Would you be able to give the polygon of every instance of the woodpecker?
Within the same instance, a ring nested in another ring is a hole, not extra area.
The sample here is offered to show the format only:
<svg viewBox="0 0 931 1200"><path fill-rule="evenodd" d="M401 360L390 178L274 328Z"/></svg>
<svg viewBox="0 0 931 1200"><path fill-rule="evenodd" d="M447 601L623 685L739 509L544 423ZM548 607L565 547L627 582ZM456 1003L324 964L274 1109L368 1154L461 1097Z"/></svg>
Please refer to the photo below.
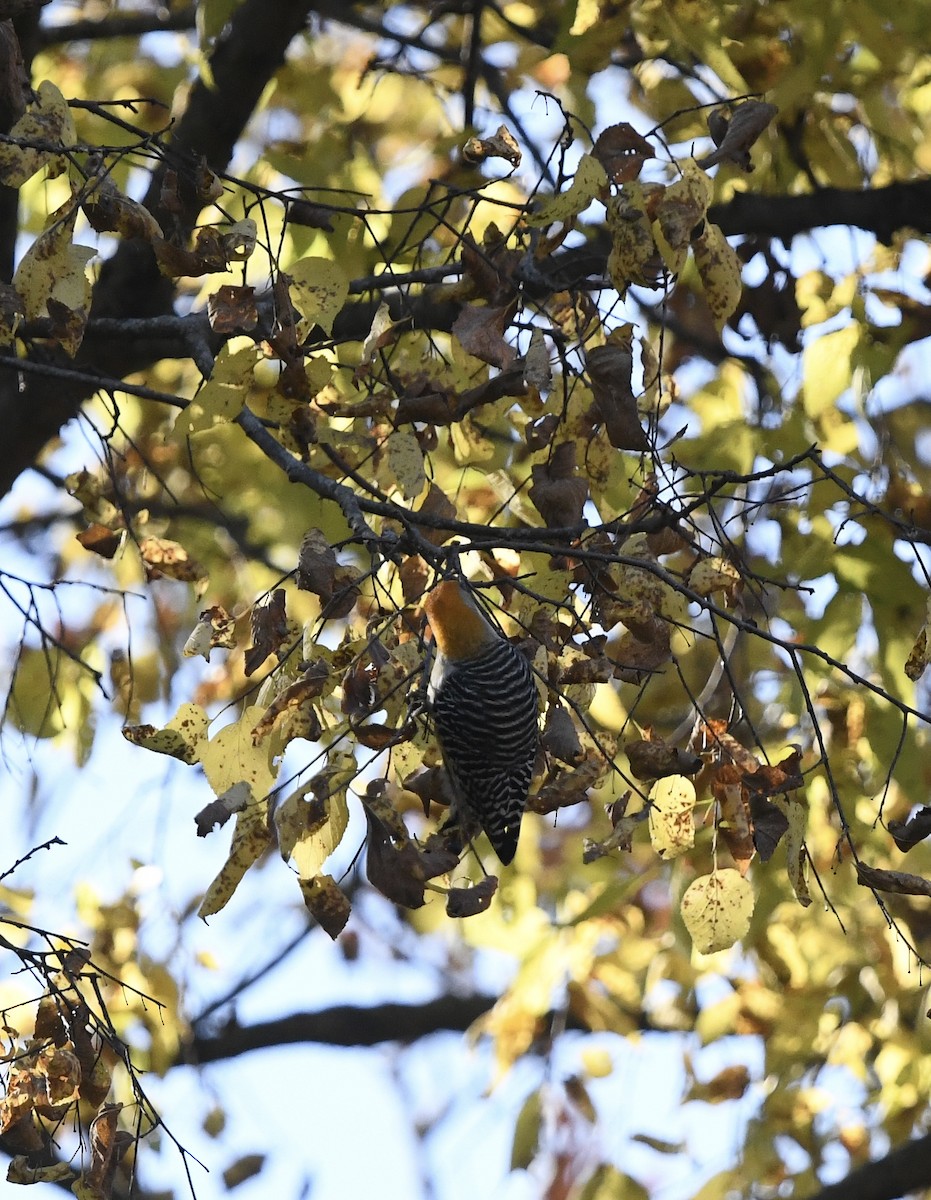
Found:
<svg viewBox="0 0 931 1200"><path fill-rule="evenodd" d="M493 628L461 583L444 580L428 594L425 604L437 650L428 690L437 736L456 802L453 815L466 839L482 826L502 864L510 864L515 854L538 746L538 696L527 659Z"/></svg>

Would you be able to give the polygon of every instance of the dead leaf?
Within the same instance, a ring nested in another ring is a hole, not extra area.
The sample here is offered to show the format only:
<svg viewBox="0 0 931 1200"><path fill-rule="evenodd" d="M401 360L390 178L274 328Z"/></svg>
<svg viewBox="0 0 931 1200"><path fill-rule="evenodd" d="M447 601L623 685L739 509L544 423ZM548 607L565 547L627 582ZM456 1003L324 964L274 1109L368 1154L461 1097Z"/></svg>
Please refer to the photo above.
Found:
<svg viewBox="0 0 931 1200"><path fill-rule="evenodd" d="M632 354L631 326L625 326L610 333L606 345L592 348L586 352L586 366L591 382L598 418L603 422L611 445L618 449L641 451L649 450L649 444L642 427L637 405L631 386Z"/></svg>
<svg viewBox="0 0 931 1200"><path fill-rule="evenodd" d="M522 153L515 139L505 125L501 125L494 136L482 139L475 137L469 138L462 149L462 157L468 164L477 165L492 157L503 158L516 168L521 163Z"/></svg>
<svg viewBox="0 0 931 1200"><path fill-rule="evenodd" d="M418 852L399 818L385 822L384 804L376 811L375 806L366 799L364 806L368 828L366 843L366 872L370 884L390 901L406 908L415 909L423 906L425 877Z"/></svg>
<svg viewBox="0 0 931 1200"><path fill-rule="evenodd" d="M931 880L917 875L871 867L862 862L857 862L856 867L858 884L883 892L931 897Z"/></svg>
<svg viewBox="0 0 931 1200"><path fill-rule="evenodd" d="M567 440L558 446L547 463L533 465L531 470L532 484L528 492L529 498L550 528L573 527L581 524L583 509L589 495L587 480L578 474L576 464L576 442Z"/></svg>
<svg viewBox="0 0 931 1200"><path fill-rule="evenodd" d="M931 807L922 807L905 822L890 820L888 824L888 829L900 851L906 852L922 841L931 836Z"/></svg>
<svg viewBox="0 0 931 1200"><path fill-rule="evenodd" d="M226 335L251 332L257 327L258 319L254 287L246 285L222 285L217 291L207 298L208 321L212 330L216 333Z"/></svg>
<svg viewBox="0 0 931 1200"><path fill-rule="evenodd" d="M115 532L98 523L93 523L86 529L75 535L77 540L85 549L106 559L112 559L118 550L122 540L121 532Z"/></svg>
<svg viewBox="0 0 931 1200"><path fill-rule="evenodd" d="M206 568L190 557L184 547L172 540L148 536L139 542L139 551L146 570L146 578L150 580L166 577L185 582L196 582L205 580L207 576Z"/></svg>
<svg viewBox="0 0 931 1200"><path fill-rule="evenodd" d="M698 161L698 165L704 169L728 159L747 172L754 170L750 155L750 149L780 110L774 105L756 100L748 100L731 110L724 108L715 109L709 116L709 130L716 147L715 151Z"/></svg>
<svg viewBox="0 0 931 1200"><path fill-rule="evenodd" d="M548 710L545 728L541 740L543 746L547 753L567 764L572 765L579 761L584 754L579 735L568 709L561 704L553 704Z"/></svg>
<svg viewBox="0 0 931 1200"><path fill-rule="evenodd" d="M625 744L624 750L628 757L631 773L636 778L642 780L654 780L673 775L695 776L702 768L703 764L700 758L686 749L671 746L661 738L654 736L650 730L645 730L645 737Z"/></svg>
<svg viewBox="0 0 931 1200"><path fill-rule="evenodd" d="M498 878L487 874L481 881L470 887L453 887L448 890L446 909L448 916L452 918L466 918L485 911L489 908L498 886Z"/></svg>
<svg viewBox="0 0 931 1200"><path fill-rule="evenodd" d="M517 351L505 340L503 335L514 314L514 304L500 307L465 305L453 324L452 332L466 352L493 366L503 369L509 368L517 357Z"/></svg>
<svg viewBox="0 0 931 1200"><path fill-rule="evenodd" d="M184 657L203 656L209 663L211 649L216 648L231 649L235 644L235 619L220 605L214 605L200 612L198 622L186 641L182 651Z"/></svg>
<svg viewBox="0 0 931 1200"><path fill-rule="evenodd" d="M280 652L289 634L285 603L285 591L279 588L274 590L264 601L255 605L251 615L252 645L245 651L244 671L247 676L253 674L271 654Z"/></svg>
<svg viewBox="0 0 931 1200"><path fill-rule="evenodd" d="M654 157L653 146L626 121L608 127L596 138L591 154L602 164L609 179L618 184L637 178L645 161Z"/></svg>
<svg viewBox="0 0 931 1200"><path fill-rule="evenodd" d="M780 841L789 828L789 819L779 808L766 798L758 794L750 794L750 804L753 841L761 862L767 863L774 853Z"/></svg>
<svg viewBox="0 0 931 1200"><path fill-rule="evenodd" d="M302 738L309 741L317 741L322 731L322 724L311 702L321 694L323 683L315 678L302 677L283 691L274 699L252 731L253 744L257 745L287 718L287 740Z"/></svg>

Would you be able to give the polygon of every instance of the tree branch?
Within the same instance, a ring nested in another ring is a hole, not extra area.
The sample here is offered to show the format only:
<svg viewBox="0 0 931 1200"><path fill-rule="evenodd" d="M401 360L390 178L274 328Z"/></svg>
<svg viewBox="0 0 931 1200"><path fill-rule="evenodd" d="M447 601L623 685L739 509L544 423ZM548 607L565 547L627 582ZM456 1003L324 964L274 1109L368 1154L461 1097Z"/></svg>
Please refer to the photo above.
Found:
<svg viewBox="0 0 931 1200"><path fill-rule="evenodd" d="M857 1168L837 1183L827 1186L812 1196L809 1200L896 1200L910 1192L931 1186L931 1134L908 1142L892 1151L884 1157Z"/></svg>
<svg viewBox="0 0 931 1200"><path fill-rule="evenodd" d="M931 233L931 179L919 179L866 190L830 188L795 196L739 192L726 204L712 206L708 213L709 219L720 226L727 236L743 234L786 240L812 229L839 225L855 227L873 233L887 245L896 233L910 228L921 234Z"/></svg>
<svg viewBox="0 0 931 1200"><path fill-rule="evenodd" d="M409 1043L440 1031L463 1032L494 1005L498 997L479 995L467 997L444 996L420 1005L391 1003L370 1007L338 1006L312 1013L297 1013L275 1020L243 1026L234 1021L211 1033L196 1032L185 1049L185 1061L200 1064L229 1059L251 1051L276 1046L300 1043L319 1043L344 1047L373 1046L383 1042L393 1041Z"/></svg>

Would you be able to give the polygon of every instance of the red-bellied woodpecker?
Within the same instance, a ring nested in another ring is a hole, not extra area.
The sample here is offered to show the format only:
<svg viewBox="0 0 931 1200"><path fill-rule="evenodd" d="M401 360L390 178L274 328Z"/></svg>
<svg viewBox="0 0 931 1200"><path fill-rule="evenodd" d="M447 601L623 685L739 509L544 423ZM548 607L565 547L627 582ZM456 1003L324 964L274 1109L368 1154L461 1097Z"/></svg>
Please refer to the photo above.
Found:
<svg viewBox="0 0 931 1200"><path fill-rule="evenodd" d="M538 746L538 696L527 659L495 630L460 583L445 580L428 594L425 604L437 650L428 690L436 732L456 801L454 814L466 839L483 827L501 863L510 863L515 854Z"/></svg>

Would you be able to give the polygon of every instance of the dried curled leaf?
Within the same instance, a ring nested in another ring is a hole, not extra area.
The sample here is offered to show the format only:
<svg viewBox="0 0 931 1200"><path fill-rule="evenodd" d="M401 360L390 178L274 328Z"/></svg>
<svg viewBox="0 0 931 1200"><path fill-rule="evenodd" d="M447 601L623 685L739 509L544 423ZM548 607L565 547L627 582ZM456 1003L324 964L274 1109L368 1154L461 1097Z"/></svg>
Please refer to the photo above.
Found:
<svg viewBox="0 0 931 1200"><path fill-rule="evenodd" d="M235 620L222 605L214 605L200 612L198 622L186 641L182 651L184 657L203 656L209 663L211 650L215 648L231 649L235 644Z"/></svg>
<svg viewBox="0 0 931 1200"><path fill-rule="evenodd" d="M281 650L290 632L286 614L285 591L279 588L274 590L263 602L255 605L251 615L252 645L246 650L244 668L246 675L251 675L259 668L268 656Z"/></svg>
<svg viewBox="0 0 931 1200"><path fill-rule="evenodd" d="M452 918L465 918L485 911L489 908L498 886L498 877L487 875L473 887L453 887L448 890L446 909L448 916Z"/></svg>
<svg viewBox="0 0 931 1200"><path fill-rule="evenodd" d="M889 820L888 829L900 851L906 852L922 841L931 836L931 807L926 806L921 808L905 822L894 820Z"/></svg>
<svg viewBox="0 0 931 1200"><path fill-rule="evenodd" d="M870 867L861 861L856 864L858 883L863 886L888 893L924 896L931 897L931 880L913 874Z"/></svg>
<svg viewBox="0 0 931 1200"><path fill-rule="evenodd" d="M505 125L501 125L493 136L486 138L471 137L462 148L462 158L470 164L477 165L490 158L496 157L505 159L514 167L519 166L522 158L522 153L516 140Z"/></svg>
<svg viewBox="0 0 931 1200"><path fill-rule="evenodd" d="M752 146L778 113L778 106L755 100L748 100L738 106L729 113L727 109L714 109L708 119L709 130L716 147L712 153L698 160L698 165L704 169L726 160L731 161L748 173L754 169L749 153Z"/></svg>
<svg viewBox="0 0 931 1200"><path fill-rule="evenodd" d="M604 346L591 348L586 354L586 365L591 383L597 412L593 414L603 422L611 445L618 449L642 452L650 447L641 423L636 400L631 386L632 356L632 326L627 325L611 332Z"/></svg>

